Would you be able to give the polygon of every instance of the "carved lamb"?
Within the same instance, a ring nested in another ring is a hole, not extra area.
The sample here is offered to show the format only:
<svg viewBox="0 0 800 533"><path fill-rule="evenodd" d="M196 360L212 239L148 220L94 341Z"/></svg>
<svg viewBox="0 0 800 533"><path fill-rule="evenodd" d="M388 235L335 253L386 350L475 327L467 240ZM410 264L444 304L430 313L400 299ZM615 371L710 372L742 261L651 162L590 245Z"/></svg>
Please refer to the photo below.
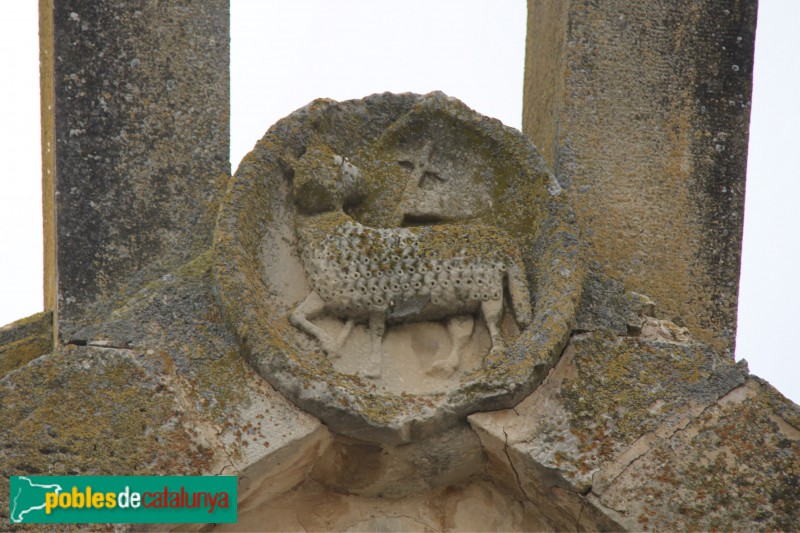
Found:
<svg viewBox="0 0 800 533"><path fill-rule="evenodd" d="M480 311L490 335L493 351L502 350L504 344L499 328L504 306L504 287L508 290L516 322L522 328L530 323L531 313L527 281L517 248L509 236L499 229L483 225L443 225L388 229L365 227L345 213L343 207L360 201L366 188L359 170L343 158L326 150L312 149L298 163L295 175L295 201L301 213L297 217L297 233L304 267L313 291L290 315L291 324L318 339L324 352L335 355L348 336L355 321L368 323L371 341L371 359L365 367L365 375L380 377L383 356L382 343L386 323L448 319L448 328L453 341L449 356L431 367L428 372L451 376L460 364L459 352L466 339L456 333L464 328L464 315ZM342 332L336 340L310 320L326 312L347 321Z"/></svg>

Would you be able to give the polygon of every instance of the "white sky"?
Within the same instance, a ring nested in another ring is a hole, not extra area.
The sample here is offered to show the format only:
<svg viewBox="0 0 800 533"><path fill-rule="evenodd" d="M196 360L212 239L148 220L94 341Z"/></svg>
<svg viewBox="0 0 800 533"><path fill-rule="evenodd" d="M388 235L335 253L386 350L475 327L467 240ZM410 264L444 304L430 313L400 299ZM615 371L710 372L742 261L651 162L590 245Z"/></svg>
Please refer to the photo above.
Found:
<svg viewBox="0 0 800 533"><path fill-rule="evenodd" d="M519 129L521 121L525 20L525 0L408 0L390 3L371 0L305 1L232 0L232 124L231 157L234 167L274 122L317 97L348 99L383 91L423 93L438 89L457 97L480 112ZM789 334L800 322L800 208L800 151L796 147L800 117L800 60L795 52L796 21L800 20L800 3L793 0L760 0L746 203L745 227L736 358L747 358L752 372L766 379L796 402L800 402L800 342ZM42 310L42 265L38 74L37 1L6 2L0 22L0 72L6 73L0 87L0 157L4 163L0 177L0 326Z"/></svg>

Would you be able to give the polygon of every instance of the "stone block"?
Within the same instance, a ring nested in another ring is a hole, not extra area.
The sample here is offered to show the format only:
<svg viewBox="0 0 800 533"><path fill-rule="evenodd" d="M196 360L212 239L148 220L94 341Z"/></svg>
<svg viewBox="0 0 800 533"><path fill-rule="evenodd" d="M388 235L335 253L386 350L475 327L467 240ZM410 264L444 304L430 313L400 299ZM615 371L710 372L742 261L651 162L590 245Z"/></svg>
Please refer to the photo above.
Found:
<svg viewBox="0 0 800 533"><path fill-rule="evenodd" d="M748 377L746 368L692 340L675 338L667 324L650 325L637 337L611 335L600 331L573 336L560 362L537 390L512 410L472 414L469 419L489 454L489 472L496 480L518 480L518 491L527 499L559 508L559 513L547 513L548 517L602 516L628 530L737 530L790 529L798 522L797 485L800 456L800 409L758 378Z"/></svg>
<svg viewBox="0 0 800 533"><path fill-rule="evenodd" d="M211 255L208 251L182 267L149 284L120 305L104 319L84 326L54 353L39 358L0 380L0 441L8 444L0 450L0 468L4 475L238 475L243 499L266 486L268 490L287 490L303 480L331 438L319 421L295 408L246 365L219 315L211 288ZM8 483L0 491L0 514L8 511Z"/></svg>
<svg viewBox="0 0 800 533"><path fill-rule="evenodd" d="M525 505L517 499L500 490L490 481L476 480L469 483L443 487L411 495L401 499L371 497L335 492L316 482L307 482L246 512L240 514L238 524L218 524L213 531L351 531L355 532L398 531L547 531L552 529L534 507Z"/></svg>
<svg viewBox="0 0 800 533"><path fill-rule="evenodd" d="M800 485L800 409L785 398L767 383L751 376L745 383L706 408L688 424L669 434L661 434L649 447L628 458L630 462L603 475L604 490L593 499L608 509L629 529L669 530L794 531L800 523Z"/></svg>
<svg viewBox="0 0 800 533"><path fill-rule="evenodd" d="M227 0L200 2L151 2L44 0L40 4L45 228L45 308L56 310L58 330L73 332L94 304L108 303L177 267L210 244L219 197L229 172L229 8Z"/></svg>
<svg viewBox="0 0 800 533"><path fill-rule="evenodd" d="M591 244L591 256L598 271L625 282L626 289L650 295L669 320L688 328L696 338L732 355L735 336L756 14L757 2L704 2L660 0L641 1L529 0L523 123L523 130L537 146L574 202L578 223Z"/></svg>

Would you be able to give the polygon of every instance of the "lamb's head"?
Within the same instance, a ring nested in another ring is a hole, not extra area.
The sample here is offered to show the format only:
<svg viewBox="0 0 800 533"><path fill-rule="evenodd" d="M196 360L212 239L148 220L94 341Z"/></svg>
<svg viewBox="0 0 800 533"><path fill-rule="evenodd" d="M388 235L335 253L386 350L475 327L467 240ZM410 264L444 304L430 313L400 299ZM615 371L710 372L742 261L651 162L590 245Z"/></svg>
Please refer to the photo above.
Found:
<svg viewBox="0 0 800 533"><path fill-rule="evenodd" d="M366 191L365 182L358 168L352 164L345 158L332 152L328 147L314 147L308 149L295 165L294 188L294 202L301 211L310 214L325 212L341 209L345 206L355 205L364 199Z"/></svg>

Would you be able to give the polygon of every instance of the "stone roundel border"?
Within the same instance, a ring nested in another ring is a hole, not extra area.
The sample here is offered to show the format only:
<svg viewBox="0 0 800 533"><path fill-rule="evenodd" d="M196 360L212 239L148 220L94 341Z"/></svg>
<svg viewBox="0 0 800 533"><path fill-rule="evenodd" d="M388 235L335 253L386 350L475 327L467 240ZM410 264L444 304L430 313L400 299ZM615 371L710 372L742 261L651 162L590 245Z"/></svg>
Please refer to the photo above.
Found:
<svg viewBox="0 0 800 533"><path fill-rule="evenodd" d="M400 443L420 438L457 423L470 413L511 407L532 391L557 361L571 331L582 286L581 244L569 203L534 146L520 132L473 111L459 101L438 92L426 95L383 93L352 101L316 100L276 123L242 162L231 181L220 210L214 241L215 289L224 318L236 337L244 356L260 375L295 404L321 419L332 431L373 442ZM325 139L341 153L352 154L410 115L415 120L440 120L467 130L497 163L502 185L495 200L494 222L517 239L528 271L534 320L508 347L502 357L486 361L484 367L466 376L447 393L435 395L399 395L383 393L358 376L339 374L321 352L299 353L274 319L281 311L267 304L272 293L262 274L262 239L283 213L291 212L292 162L302 155L313 139Z"/></svg>

